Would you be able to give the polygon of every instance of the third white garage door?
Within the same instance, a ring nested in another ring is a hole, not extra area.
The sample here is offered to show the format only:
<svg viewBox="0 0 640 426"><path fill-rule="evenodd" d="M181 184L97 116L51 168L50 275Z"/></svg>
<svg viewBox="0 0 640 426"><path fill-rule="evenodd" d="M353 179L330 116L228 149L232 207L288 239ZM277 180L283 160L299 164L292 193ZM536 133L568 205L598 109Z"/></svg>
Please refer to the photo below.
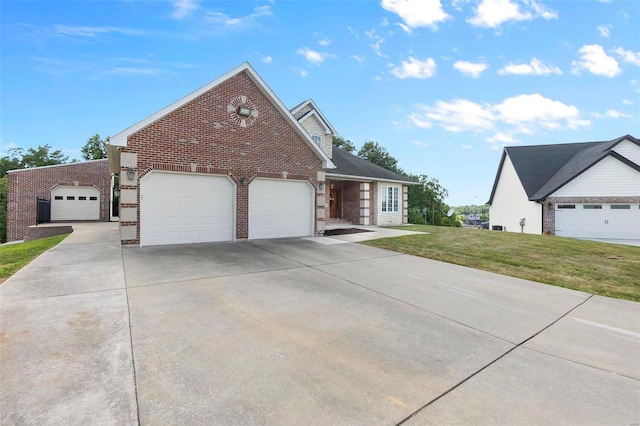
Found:
<svg viewBox="0 0 640 426"><path fill-rule="evenodd" d="M555 214L555 234L559 236L582 238L623 239L640 239L640 204L634 203L599 204L578 204L563 203L556 205Z"/></svg>
<svg viewBox="0 0 640 426"><path fill-rule="evenodd" d="M153 171L141 179L140 241L140 246L226 241L230 241L234 239L235 195L235 185L228 177L207 175L173 173Z"/></svg>
<svg viewBox="0 0 640 426"><path fill-rule="evenodd" d="M290 180L256 179L249 185L249 239L258 239L309 236L313 235L313 220L312 211L313 189L310 182Z"/></svg>

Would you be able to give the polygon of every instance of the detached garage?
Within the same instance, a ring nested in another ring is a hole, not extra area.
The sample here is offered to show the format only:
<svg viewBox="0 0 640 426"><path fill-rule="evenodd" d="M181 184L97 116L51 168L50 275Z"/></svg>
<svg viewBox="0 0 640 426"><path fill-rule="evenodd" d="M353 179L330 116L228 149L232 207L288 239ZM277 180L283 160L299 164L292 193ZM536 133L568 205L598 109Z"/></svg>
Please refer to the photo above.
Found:
<svg viewBox="0 0 640 426"><path fill-rule="evenodd" d="M141 221L140 246L228 241L234 240L235 210L235 184L228 176L219 176L152 171L140 179L140 217Z"/></svg>

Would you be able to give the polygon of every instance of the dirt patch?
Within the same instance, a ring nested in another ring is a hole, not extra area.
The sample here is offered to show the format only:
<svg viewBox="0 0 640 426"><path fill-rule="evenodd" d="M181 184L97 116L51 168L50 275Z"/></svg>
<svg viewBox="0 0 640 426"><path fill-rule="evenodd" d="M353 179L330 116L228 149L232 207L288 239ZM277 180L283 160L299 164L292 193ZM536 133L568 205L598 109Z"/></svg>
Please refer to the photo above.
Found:
<svg viewBox="0 0 640 426"><path fill-rule="evenodd" d="M373 231L357 228L339 228L341 229L337 229L325 230L324 236L328 236L344 235L351 234L369 232L373 232Z"/></svg>

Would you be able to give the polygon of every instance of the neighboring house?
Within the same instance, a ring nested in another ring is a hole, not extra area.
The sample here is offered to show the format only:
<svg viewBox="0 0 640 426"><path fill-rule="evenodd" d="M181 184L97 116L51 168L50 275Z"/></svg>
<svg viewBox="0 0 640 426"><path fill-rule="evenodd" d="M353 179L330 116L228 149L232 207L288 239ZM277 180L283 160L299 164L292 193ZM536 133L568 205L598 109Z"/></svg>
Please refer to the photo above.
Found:
<svg viewBox="0 0 640 426"><path fill-rule="evenodd" d="M120 236L123 244L146 246L154 245L322 235L330 218L341 218L356 224L405 224L407 215L406 186L415 182L333 147L332 138L337 133L312 100L306 101L289 111L248 63L244 63L199 89L110 138L106 146L111 172L120 176Z"/></svg>
<svg viewBox="0 0 640 426"><path fill-rule="evenodd" d="M50 218L52 222L87 221L108 221L110 217L111 183L108 161L106 159L85 162L12 170L8 171L7 196L7 241L22 240L29 226L36 225L38 198L50 200Z"/></svg>
<svg viewBox="0 0 640 426"><path fill-rule="evenodd" d="M633 136L627 135L610 141L531 146L508 147L504 149L490 199L490 222L492 227L501 227L509 232L542 233L581 238L624 239L640 239L640 141Z"/></svg>

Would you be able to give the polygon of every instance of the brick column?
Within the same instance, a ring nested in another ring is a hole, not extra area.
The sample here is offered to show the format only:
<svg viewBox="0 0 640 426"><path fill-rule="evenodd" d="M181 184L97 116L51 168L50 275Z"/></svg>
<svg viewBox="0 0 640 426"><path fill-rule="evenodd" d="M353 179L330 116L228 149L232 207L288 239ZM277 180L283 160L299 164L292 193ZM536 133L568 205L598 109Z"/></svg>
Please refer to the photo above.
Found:
<svg viewBox="0 0 640 426"><path fill-rule="evenodd" d="M359 225L368 225L371 223L370 218L370 183L360 183L360 214Z"/></svg>
<svg viewBox="0 0 640 426"><path fill-rule="evenodd" d="M408 186L404 185L402 187L402 223L407 225L408 221Z"/></svg>

